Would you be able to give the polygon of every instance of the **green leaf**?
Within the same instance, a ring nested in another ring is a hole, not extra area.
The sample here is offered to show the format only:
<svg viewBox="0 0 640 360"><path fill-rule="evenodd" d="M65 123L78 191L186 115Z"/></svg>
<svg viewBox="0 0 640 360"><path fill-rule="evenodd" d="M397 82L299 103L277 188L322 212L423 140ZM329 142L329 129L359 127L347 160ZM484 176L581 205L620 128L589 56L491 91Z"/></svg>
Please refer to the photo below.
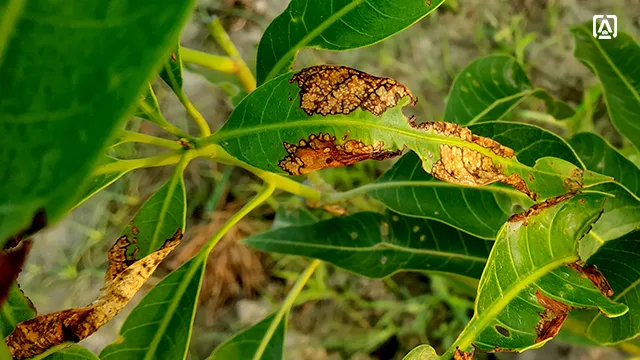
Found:
<svg viewBox="0 0 640 360"><path fill-rule="evenodd" d="M513 57L505 55L493 55L474 60L455 79L449 94L444 116L444 121L467 125L488 121L502 119L523 101L531 97L536 97L544 101L548 113L558 119L565 119L574 115L574 110L565 103L553 99L546 90L539 88L533 88L523 68Z"/></svg>
<svg viewBox="0 0 640 360"><path fill-rule="evenodd" d="M640 150L640 124L638 120L640 116L640 70L637 66L640 61L640 48L630 35L621 32L613 39L601 41L592 36L591 22L571 29L575 42L575 50L574 55L593 72L601 82L611 121L620 134L628 139L636 148Z"/></svg>
<svg viewBox="0 0 640 360"><path fill-rule="evenodd" d="M70 3L44 0L25 1L9 0L0 5L0 81L4 90L0 104L0 141L3 145L0 155L0 162L6 170L0 180L0 241L27 226L36 212L43 208L50 223L60 218L73 204L74 199L112 133L130 111L135 100L156 68L159 59L165 55L177 38L179 31L189 15L194 1L175 1L163 0L151 3L116 0L108 3L93 0Z"/></svg>
<svg viewBox="0 0 640 360"><path fill-rule="evenodd" d="M281 15L275 18L264 32L258 47L257 66L257 80L259 85L289 71L299 51L305 48L313 48L338 51L362 47L379 42L412 25L441 5L445 0L404 0L400 1L388 0L381 1L347 0L333 0L329 3L306 0L293 0Z"/></svg>
<svg viewBox="0 0 640 360"><path fill-rule="evenodd" d="M160 72L160 76L170 87L176 94L183 94L183 82L184 84L183 75L182 62L180 57L179 44L176 44L173 49L169 57L166 59Z"/></svg>
<svg viewBox="0 0 640 360"><path fill-rule="evenodd" d="M121 233L121 236L127 236L136 246L136 258L141 258L155 251L160 248L166 239L171 238L178 228L185 231L186 221L186 194L184 184L183 175L184 167L178 165L171 179L155 192L141 207ZM135 241L130 239L138 239Z"/></svg>
<svg viewBox="0 0 640 360"><path fill-rule="evenodd" d="M101 191L116 181L132 169L128 169L92 176L84 185L82 191L77 198L74 208L85 202L87 200L92 196ZM98 166L110 164L114 164L121 161L121 160L105 155L101 155L98 161L97 167Z"/></svg>
<svg viewBox="0 0 640 360"><path fill-rule="evenodd" d="M579 248L579 254L582 259L588 259L601 246L606 242L620 237L628 233L640 228L640 201L622 187L616 184L604 184L594 188L597 191L601 191L616 196L613 198L608 198L605 204L604 211L597 222L593 226L590 232L581 240Z"/></svg>
<svg viewBox="0 0 640 360"><path fill-rule="evenodd" d="M482 240L463 233L441 223L422 219L406 217L389 212L384 215L370 212L363 212L348 216L335 218L309 225L286 227L251 236L242 240L245 244L266 252L275 252L317 258L363 276L381 278L400 271L430 271L449 272L476 278L480 277L493 242Z"/></svg>
<svg viewBox="0 0 640 360"><path fill-rule="evenodd" d="M546 198L563 194L582 184L586 187L612 180L607 177L589 172L583 175L575 165L559 158L539 158L533 168L519 162L510 150L486 139L479 139L457 125L444 123L424 123L418 125L404 117L402 107L415 102L407 88L391 79L380 78L349 68L330 66L310 67L296 74L286 74L266 83L250 94L238 105L225 125L215 134L205 139L201 143L218 143L233 156L262 170L299 175L323 168L347 165L371 158L381 160L397 155L405 147L419 154L423 169L449 182L478 186L498 181L510 182L533 198ZM489 169L463 179L470 164L481 164ZM332 96L317 95L328 91Z"/></svg>
<svg viewBox="0 0 640 360"><path fill-rule="evenodd" d="M6 301L1 305L0 318L0 335L4 338L10 334L18 323L32 318L36 316L36 310L31 302L23 293L15 281L11 288Z"/></svg>
<svg viewBox="0 0 640 360"><path fill-rule="evenodd" d="M100 360L97 356L90 351L83 347L78 345L72 345L72 346L62 350L56 352L44 358L46 360Z"/></svg>
<svg viewBox="0 0 640 360"><path fill-rule="evenodd" d="M286 326L286 319L284 318L279 322L266 347L262 356L257 359L254 358L258 349L274 319L274 315L271 315L258 323L236 334L217 348L206 360L248 359L259 360L272 360L283 359L284 341Z"/></svg>
<svg viewBox="0 0 640 360"><path fill-rule="evenodd" d="M99 359L130 360L158 360L165 359L170 360L185 359L187 352L203 275L206 263L204 253L200 253L168 275L153 288L132 311L125 321L120 331L118 339L103 349Z"/></svg>
<svg viewBox="0 0 640 360"><path fill-rule="evenodd" d="M608 281L614 291L613 300L626 304L629 308L629 312L622 316L612 319L605 318L599 314L595 316L587 331L589 338L603 345L612 345L635 337L640 334L640 280L640 232L634 232L623 237L606 243L587 261L591 264L595 264Z"/></svg>
<svg viewBox="0 0 640 360"><path fill-rule="evenodd" d="M519 212L532 204L526 195L505 186L492 185L481 187L461 187L439 181L420 169L420 160L414 153L407 153L374 183L366 186L370 194L392 210L406 215L434 219L440 221L476 236L487 239L495 239L496 233L512 214ZM471 126L470 129L476 134L493 139L513 149L518 160L526 165L533 165L538 158L552 156L560 158L582 168L581 163L573 151L563 139L552 133L536 126L507 122L489 122Z"/></svg>
<svg viewBox="0 0 640 360"><path fill-rule="evenodd" d="M538 208L525 218L507 222L500 231L481 278L475 305L474 316L454 345L467 350L472 344L481 350L521 351L542 346L554 336L561 325L570 307L585 308L596 308L611 317L623 315L629 309L623 304L616 304L600 292L582 272L575 270L578 261L577 250L578 242L598 217L603 207L606 195L591 193L574 196L568 200L560 199Z"/></svg>
<svg viewBox="0 0 640 360"><path fill-rule="evenodd" d="M616 181L624 186L631 192L637 196L640 196L640 169L632 162L627 159L601 137L592 133L580 133L573 136L569 141L571 145L588 168L608 176L614 177Z"/></svg>
<svg viewBox="0 0 640 360"><path fill-rule="evenodd" d="M420 345L412 350L407 354L403 358L403 360L437 360L440 358L432 347L428 345Z"/></svg>

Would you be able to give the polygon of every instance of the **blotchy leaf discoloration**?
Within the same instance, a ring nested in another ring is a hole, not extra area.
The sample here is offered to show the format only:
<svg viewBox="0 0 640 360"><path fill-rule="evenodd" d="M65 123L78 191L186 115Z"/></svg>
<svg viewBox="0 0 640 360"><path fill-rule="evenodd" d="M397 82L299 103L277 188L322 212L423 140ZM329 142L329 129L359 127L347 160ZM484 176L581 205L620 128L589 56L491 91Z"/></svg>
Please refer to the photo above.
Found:
<svg viewBox="0 0 640 360"><path fill-rule="evenodd" d="M77 342L87 337L109 321L125 306L155 270L159 264L180 242L182 238L182 230L178 229L172 238L166 240L160 249L137 261L127 258L126 251L130 243L126 236L119 238L110 250L108 255L109 263L105 279L105 284L97 300L87 307L64 310L54 313L39 316L18 324L12 333L6 338L6 342L14 359L22 359L29 358L42 353L50 347L69 341Z"/></svg>
<svg viewBox="0 0 640 360"><path fill-rule="evenodd" d="M467 352L463 351L458 348L457 347L454 353L454 360L471 360L473 359L474 351Z"/></svg>
<svg viewBox="0 0 640 360"><path fill-rule="evenodd" d="M540 314L541 318L536 327L537 338L535 342L538 343L554 337L557 335L568 315L570 307L560 302L547 297L539 291L536 291L536 296L538 303L544 307L545 311Z"/></svg>
<svg viewBox="0 0 640 360"><path fill-rule="evenodd" d="M411 105L415 104L416 101L411 92L406 86L390 78L374 76L349 67L328 65L319 65L306 68L295 74L289 81L290 83L297 82L300 89L301 100L300 106L308 115L319 114L323 115L348 114L359 108L379 116L388 108L394 107L401 98L411 97Z"/></svg>
<svg viewBox="0 0 640 360"><path fill-rule="evenodd" d="M593 283L595 287L599 289L604 296L611 297L614 293L608 281L595 265L588 265L581 261L579 261L566 265L570 268L579 272L589 279Z"/></svg>
<svg viewBox="0 0 640 360"><path fill-rule="evenodd" d="M383 149L384 144L381 142L374 145L367 145L358 140L348 140L342 144L336 144L336 137L325 133L320 133L317 135L311 134L307 140L301 139L297 145L287 143L283 143L286 150L289 155L279 162L279 167L283 170L292 175L303 175L320 169L338 167L354 164L358 162L370 159L377 160L385 160L400 155L402 150L388 151Z"/></svg>

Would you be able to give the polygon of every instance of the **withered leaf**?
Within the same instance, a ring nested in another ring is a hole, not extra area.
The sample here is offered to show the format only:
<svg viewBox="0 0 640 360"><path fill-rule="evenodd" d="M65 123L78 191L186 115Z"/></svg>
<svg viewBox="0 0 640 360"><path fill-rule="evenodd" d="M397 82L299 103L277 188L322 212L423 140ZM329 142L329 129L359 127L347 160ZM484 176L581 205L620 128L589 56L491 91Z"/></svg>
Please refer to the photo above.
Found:
<svg viewBox="0 0 640 360"><path fill-rule="evenodd" d="M377 77L355 69L343 66L319 65L303 69L292 77L289 82L297 82L300 89L301 101L300 106L308 115L319 114L323 115L348 114L359 108L379 116L390 107L394 107L401 98L411 97L411 104L415 104L415 99L407 87L393 79L384 77Z"/></svg>
<svg viewBox="0 0 640 360"><path fill-rule="evenodd" d="M358 162L370 159L377 160L385 160L400 155L402 150L388 151L383 149L384 144L380 142L375 145L366 145L360 141L356 140L348 140L342 144L336 144L336 137L325 133L320 133L317 135L311 134L307 140L301 139L297 145L287 143L283 143L288 155L279 162L279 167L283 170L292 175L302 175L321 169L345 166L354 164Z"/></svg>
<svg viewBox="0 0 640 360"><path fill-rule="evenodd" d="M24 262L32 244L30 240L19 242L19 245L12 249L5 251L0 250L0 308L7 298L11 287L13 283L17 278L22 269Z"/></svg>
<svg viewBox="0 0 640 360"><path fill-rule="evenodd" d="M572 192L562 195L548 199L543 202L532 205L529 209L522 213L512 215L508 220L510 222L522 222L525 226L528 224L527 219L532 216L534 216L539 213L543 210L549 208L569 199L575 196L578 193Z"/></svg>
<svg viewBox="0 0 640 360"><path fill-rule="evenodd" d="M536 327L537 338L535 342L538 343L550 338L555 337L559 332L571 309L572 308L558 301L552 299L546 296L539 291L536 291L537 302L545 308L544 312L540 313L541 318Z"/></svg>
<svg viewBox="0 0 640 360"><path fill-rule="evenodd" d="M126 251L130 243L126 237L119 238L108 253L109 264L105 278L105 283L97 300L87 307L70 309L44 315L19 323L14 330L5 340L14 359L26 359L42 353L49 348L65 342L77 342L92 334L109 321L125 306L151 275L160 263L180 242L182 238L182 230L178 228L172 238L166 240L160 249L137 261L127 258Z"/></svg>

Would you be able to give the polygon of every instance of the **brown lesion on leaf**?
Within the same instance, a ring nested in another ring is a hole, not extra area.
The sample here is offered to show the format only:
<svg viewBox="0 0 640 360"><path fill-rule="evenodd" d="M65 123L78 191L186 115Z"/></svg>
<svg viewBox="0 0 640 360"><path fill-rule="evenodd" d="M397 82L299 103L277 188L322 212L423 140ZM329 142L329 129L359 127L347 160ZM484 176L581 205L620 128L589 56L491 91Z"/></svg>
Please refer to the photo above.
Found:
<svg viewBox="0 0 640 360"><path fill-rule="evenodd" d="M565 194L552 198L550 198L541 203L535 204L531 206L528 210L522 213L512 215L508 220L510 222L522 222L524 226L528 225L528 217L534 216L540 212L545 209L556 205L573 197L578 193L572 192Z"/></svg>
<svg viewBox="0 0 640 360"><path fill-rule="evenodd" d="M31 249L32 243L30 239L21 242L13 248L6 251L0 250L0 308L7 298L13 283L18 277L19 274L22 270L27 255Z"/></svg>
<svg viewBox="0 0 640 360"><path fill-rule="evenodd" d="M402 150L392 151L384 150L384 145L381 141L374 145L367 145L358 140L348 140L342 144L336 144L336 137L325 133L320 133L317 135L311 134L307 140L301 139L297 145L284 142L283 144L288 154L285 158L280 161L278 165L284 171L292 175L302 175L321 169L339 167L354 164L358 162L370 159L377 160L385 160L400 155Z"/></svg>
<svg viewBox="0 0 640 360"><path fill-rule="evenodd" d="M474 351L467 352L463 351L457 347L454 353L454 360L471 360L473 359Z"/></svg>
<svg viewBox="0 0 640 360"><path fill-rule="evenodd" d="M491 157L469 147L439 144L440 158L432 165L431 174L438 179L452 183L470 186L482 186L497 182L502 182L528 195L531 199L535 200L539 196L530 190L527 184L521 176L515 173L506 176L502 165L494 161ZM408 124L416 129L450 137L454 137L489 150L494 154L505 159L512 159L516 154L512 149L502 145L494 140L474 134L468 129L457 124L442 122L428 122L417 124L411 119Z"/></svg>
<svg viewBox="0 0 640 360"><path fill-rule="evenodd" d="M568 315L569 310L571 310L571 307L563 303L550 298L546 296L539 291L536 291L536 298L539 304L545 308L544 312L538 313L541 317L536 326L536 332L537 336L535 342L538 343L554 337L557 335Z"/></svg>
<svg viewBox="0 0 640 360"><path fill-rule="evenodd" d="M39 355L51 347L67 342L77 342L87 337L109 321L125 306L155 270L159 264L180 242L182 238L182 229L177 229L173 236L165 241L160 249L139 260L135 261L126 255L127 247L131 244L125 235L118 239L108 254L109 263L105 279L105 283L97 300L87 307L70 309L44 315L19 323L13 331L5 340L8 347L14 359L24 359Z"/></svg>
<svg viewBox="0 0 640 360"><path fill-rule="evenodd" d="M589 279L593 283L596 288L600 290L603 295L610 297L614 294L614 292L610 285L608 281L595 265L587 264L581 261L577 261L566 266L580 273Z"/></svg>
<svg viewBox="0 0 640 360"><path fill-rule="evenodd" d="M391 78L383 77L377 77L355 69L343 66L325 65L319 65L306 68L295 74L289 81L290 83L297 82L300 89L301 100L300 106L308 115L319 114L323 115L348 114L359 108L380 117L389 107L395 107L401 98L410 97L411 101L410 105L414 105L416 101L410 90L404 85Z"/></svg>
<svg viewBox="0 0 640 360"><path fill-rule="evenodd" d="M564 183L564 187L569 191L574 192L580 190L583 186L583 177L584 171L576 167L571 173L569 177L565 178Z"/></svg>

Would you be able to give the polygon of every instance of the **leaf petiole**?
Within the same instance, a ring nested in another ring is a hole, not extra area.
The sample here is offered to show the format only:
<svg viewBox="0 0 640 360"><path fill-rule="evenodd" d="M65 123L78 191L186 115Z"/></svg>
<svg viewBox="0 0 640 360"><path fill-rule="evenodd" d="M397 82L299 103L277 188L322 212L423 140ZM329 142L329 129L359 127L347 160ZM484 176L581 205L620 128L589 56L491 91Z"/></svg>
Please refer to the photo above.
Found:
<svg viewBox="0 0 640 360"><path fill-rule="evenodd" d="M175 136L181 138L186 138L192 141L192 137L188 134L174 125L168 122L159 112L156 112L143 100L138 101L138 106L151 120L154 123Z"/></svg>
<svg viewBox="0 0 640 360"><path fill-rule="evenodd" d="M149 135L130 131L126 130L120 130L117 137L117 142L111 146L116 146L124 143L133 142L148 144L164 147L173 150L178 150L182 149L182 145L179 142L166 139L164 139Z"/></svg>
<svg viewBox="0 0 640 360"><path fill-rule="evenodd" d="M192 49L180 47L180 54L183 61L189 63L201 66L213 70L225 73L232 74L238 73L239 66L238 66L236 61L229 57L210 54Z"/></svg>

